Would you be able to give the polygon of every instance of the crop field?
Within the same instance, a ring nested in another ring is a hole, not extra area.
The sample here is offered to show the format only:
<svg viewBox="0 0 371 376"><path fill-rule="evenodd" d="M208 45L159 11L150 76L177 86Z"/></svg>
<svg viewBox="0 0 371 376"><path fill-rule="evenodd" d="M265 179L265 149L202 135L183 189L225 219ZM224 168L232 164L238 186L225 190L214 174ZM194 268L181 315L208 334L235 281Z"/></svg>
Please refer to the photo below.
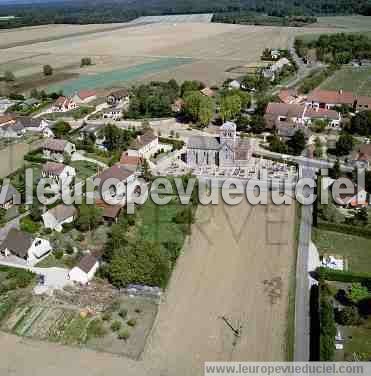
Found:
<svg viewBox="0 0 371 376"><path fill-rule="evenodd" d="M357 68L344 68L338 71L333 75L326 80L320 87L326 90L338 90L351 91L359 95L371 96L371 67L361 67Z"/></svg>
<svg viewBox="0 0 371 376"><path fill-rule="evenodd" d="M219 84L234 74L227 71L236 66L250 66L259 63L262 50L267 47L286 48L291 44L295 36L304 33L325 32L324 28L292 28L249 26L208 23L185 23L159 23L136 25L122 24L114 28L97 31L93 24L90 30L76 31L72 26L63 31L57 26L46 26L30 29L27 43L27 29L3 31L0 45L3 49L0 55L0 72L11 69L18 79L16 83L22 92L22 81L27 81L30 76L35 82L35 86L47 88L51 85L53 89L79 90L84 84L89 87L93 85L108 87L125 83L129 84L139 82L159 79L164 80L174 78L180 81L191 79L203 80L208 85ZM56 71L56 82L52 82L53 76L46 78L42 76L42 66L49 63ZM81 57L90 56L94 65L80 68ZM66 74L67 82L60 82ZM8 44L15 47L4 49ZM28 90L32 87L29 83Z"/></svg>

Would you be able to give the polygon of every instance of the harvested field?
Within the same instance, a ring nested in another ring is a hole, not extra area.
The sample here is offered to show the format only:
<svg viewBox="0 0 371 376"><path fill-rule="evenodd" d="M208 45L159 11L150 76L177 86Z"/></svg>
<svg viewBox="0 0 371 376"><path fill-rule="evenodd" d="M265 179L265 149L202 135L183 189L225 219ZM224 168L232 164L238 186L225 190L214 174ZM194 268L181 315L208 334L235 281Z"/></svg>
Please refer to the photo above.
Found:
<svg viewBox="0 0 371 376"><path fill-rule="evenodd" d="M59 34L58 38L47 40L50 36L48 32L48 26L41 27L37 30L30 29L29 46L25 35L26 29L5 31L6 43L13 44L22 43L22 46L4 49L0 57L0 72L10 67L21 82L23 78L41 73L43 64L49 64L60 73L80 75L80 80L95 80L99 74L115 75L116 87L120 83L129 83L154 79L162 79L167 80L173 78L180 80L191 79L203 80L207 85L218 84L230 77L229 69L238 66L253 65L259 63L262 50L267 47L282 48L288 47L296 35L308 33L319 33L335 29L315 28L294 28L247 26L210 23L156 23L148 25L123 25L118 29L95 32L93 24L90 34L87 30L83 34L69 33L68 27L65 36ZM165 68L144 69L140 74L129 74L131 70L138 70L143 64L156 65L160 61L173 61L177 59L191 60L186 64L175 64ZM93 66L80 68L81 58L87 55L92 58ZM96 85L115 86L110 82L105 83L104 75L102 80L97 80ZM37 38L47 38L42 42L37 43ZM63 32L59 30L50 34L55 35ZM39 81L34 86L43 85ZM50 30L54 31L54 26L50 26ZM68 83L73 85L73 80Z"/></svg>
<svg viewBox="0 0 371 376"><path fill-rule="evenodd" d="M162 364L163 375L199 375L204 361L284 361L287 355L286 338L288 327L288 301L289 279L295 265L294 234L294 219L295 205L277 207L273 205L263 206L251 206L245 202L239 206L231 207L221 204L217 206L201 208L199 212L199 223L194 226L192 236L176 268L163 304L160 307L159 316L144 357L145 362ZM241 338L235 337L223 318L227 319L235 328L241 328Z"/></svg>

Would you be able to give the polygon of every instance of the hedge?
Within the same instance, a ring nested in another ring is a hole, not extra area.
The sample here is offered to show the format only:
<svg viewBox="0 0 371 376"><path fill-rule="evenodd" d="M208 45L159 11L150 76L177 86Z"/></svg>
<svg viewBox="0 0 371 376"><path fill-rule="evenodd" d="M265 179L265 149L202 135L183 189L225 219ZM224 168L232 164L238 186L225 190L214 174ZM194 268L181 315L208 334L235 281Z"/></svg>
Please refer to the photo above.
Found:
<svg viewBox="0 0 371 376"><path fill-rule="evenodd" d="M43 158L40 154L42 153L42 149L40 148L37 149L28 153L24 156L24 160L30 162L40 163L44 163L45 162L45 158Z"/></svg>
<svg viewBox="0 0 371 376"><path fill-rule="evenodd" d="M330 231L338 232L350 235L363 237L366 238L371 239L371 230L365 228L349 225L324 222L320 222L317 227L320 229Z"/></svg>
<svg viewBox="0 0 371 376"><path fill-rule="evenodd" d="M349 283L358 282L367 285L371 285L371 273L359 273L347 271L334 270L329 268L321 267L316 269L316 274L319 280L323 280L334 281Z"/></svg>

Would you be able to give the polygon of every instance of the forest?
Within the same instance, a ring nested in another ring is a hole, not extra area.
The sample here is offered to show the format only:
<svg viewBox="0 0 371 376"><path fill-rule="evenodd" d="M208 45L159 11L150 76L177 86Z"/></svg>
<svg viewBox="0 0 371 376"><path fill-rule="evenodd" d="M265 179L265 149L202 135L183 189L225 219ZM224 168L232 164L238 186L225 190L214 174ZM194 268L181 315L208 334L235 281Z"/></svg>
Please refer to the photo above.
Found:
<svg viewBox="0 0 371 376"><path fill-rule="evenodd" d="M282 18L280 22L287 22L289 16L343 15L352 14L371 15L371 0L307 0L300 2L296 0L287 0L278 2L274 0L157 0L87 0L40 2L33 2L29 0L29 4L24 3L23 3L13 2L8 4L4 2L0 7L0 17L15 16L15 18L0 20L0 28L14 28L24 26L38 25L54 23L59 24L63 23L78 24L127 22L140 16L174 14L210 13L216 13L214 22L225 22L238 23L246 17L247 12L251 12ZM223 14L227 14L227 18L223 18Z"/></svg>

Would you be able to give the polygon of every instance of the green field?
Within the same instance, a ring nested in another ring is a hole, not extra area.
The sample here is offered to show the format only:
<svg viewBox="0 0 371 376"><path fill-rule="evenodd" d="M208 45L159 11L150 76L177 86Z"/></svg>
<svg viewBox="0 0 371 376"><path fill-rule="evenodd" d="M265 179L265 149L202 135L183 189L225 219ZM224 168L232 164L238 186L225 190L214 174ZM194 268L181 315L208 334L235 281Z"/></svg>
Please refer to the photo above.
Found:
<svg viewBox="0 0 371 376"><path fill-rule="evenodd" d="M371 30L371 26L370 17L358 15L356 16L336 16L318 17L318 22L313 26L320 27L333 27L339 29L339 32L349 30Z"/></svg>
<svg viewBox="0 0 371 376"><path fill-rule="evenodd" d="M188 58L164 58L127 68L91 75L85 75L69 82L48 86L48 92L57 92L62 90L65 95L70 95L77 91L85 89L106 88L123 83L141 78L143 76L168 70L175 67L192 62L192 59Z"/></svg>
<svg viewBox="0 0 371 376"><path fill-rule="evenodd" d="M344 256L348 261L350 271L355 272L360 272L369 273L371 269L371 240L365 238L334 232L322 230L315 228L313 230L313 241L317 247L320 255L327 254Z"/></svg>
<svg viewBox="0 0 371 376"><path fill-rule="evenodd" d="M351 91L359 95L371 96L371 67L366 67L354 68L346 67L336 72L323 83L320 87L321 89L330 90L338 90Z"/></svg>

